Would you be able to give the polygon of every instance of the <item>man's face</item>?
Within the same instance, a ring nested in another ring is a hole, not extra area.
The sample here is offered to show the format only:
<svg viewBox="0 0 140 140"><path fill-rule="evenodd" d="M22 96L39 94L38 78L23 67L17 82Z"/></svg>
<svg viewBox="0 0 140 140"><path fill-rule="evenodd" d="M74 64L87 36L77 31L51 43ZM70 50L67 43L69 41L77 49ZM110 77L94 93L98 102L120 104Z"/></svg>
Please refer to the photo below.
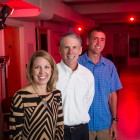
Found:
<svg viewBox="0 0 140 140"><path fill-rule="evenodd" d="M78 61L77 63L77 61L79 57L79 56L82 52L82 48L79 40L75 38L71 37L67 36L69 37L65 37L62 42L62 46L60 47L60 51L62 58L62 59L66 65L72 69L76 69Z"/></svg>
<svg viewBox="0 0 140 140"><path fill-rule="evenodd" d="M93 31L90 37L90 38L87 39L87 44L89 47L89 51L90 51L94 54L100 54L104 48L105 44L105 34L103 32Z"/></svg>

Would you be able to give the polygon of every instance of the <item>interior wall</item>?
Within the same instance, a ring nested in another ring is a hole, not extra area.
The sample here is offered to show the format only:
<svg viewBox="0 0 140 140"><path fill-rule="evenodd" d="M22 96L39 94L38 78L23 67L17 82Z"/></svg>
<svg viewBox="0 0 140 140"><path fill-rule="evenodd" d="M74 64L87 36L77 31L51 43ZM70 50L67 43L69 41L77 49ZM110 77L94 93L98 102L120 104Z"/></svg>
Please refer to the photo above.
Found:
<svg viewBox="0 0 140 140"><path fill-rule="evenodd" d="M45 49L48 50L48 52L52 55L56 62L56 63L60 62L61 58L59 51L59 45L60 37L64 34L68 32L69 32L69 25L64 23L49 21L46 21L42 22L41 26L36 23L36 29L37 27L40 31L40 33L42 32L43 34L43 29L45 34L46 32L47 42L47 47L49 47Z"/></svg>
<svg viewBox="0 0 140 140"><path fill-rule="evenodd" d="M20 74L15 75L21 77L21 81L20 80L19 83L21 82L20 86L20 88L26 85L27 81L26 76L26 67L29 60L31 56L36 50L36 33L35 28L44 28L46 34L48 47L48 52L53 56L57 63L58 62L62 59L61 58L59 52L59 42L61 35L69 31L69 25L55 22L51 21L41 23L41 25L37 22L28 22L16 20L13 20L9 19L8 21L7 19L7 24L9 27L18 28L19 28L19 50L16 51L19 53L19 59L18 69L20 70ZM6 54L5 49L5 43L2 47L3 51L4 50L2 54L0 55L4 55ZM0 42L5 42L4 40L4 36L3 38L0 38ZM3 31L0 31L0 36L3 36ZM11 34L10 32L6 34L10 36L11 36ZM15 41L17 39L14 35L13 37ZM13 73L15 72L12 69ZM14 55L14 52L13 53Z"/></svg>
<svg viewBox="0 0 140 140"><path fill-rule="evenodd" d="M6 95L5 94L6 91L5 86L5 71L4 73L5 69L2 63L0 65L0 101L4 98L5 98ZM2 30L0 30L0 56L4 56L4 40L3 42L4 38L4 31Z"/></svg>
<svg viewBox="0 0 140 140"><path fill-rule="evenodd" d="M138 58L130 58L129 53L129 38L136 36L134 37L139 38L140 38L140 25L136 24L121 23L119 24L103 24L102 26L106 33L107 37L107 39L105 49L107 49L103 51L103 55L106 55L106 53L112 53L114 57L116 55L115 53L118 52L121 54L117 54L117 55L121 56L122 54L124 55L125 53L126 60L126 64L129 65L140 65L140 57ZM114 40L113 38L114 34L116 34L120 35L119 39L119 43L118 44L118 40ZM123 61L124 58L119 58L118 62L119 61ZM117 44L116 46L114 44L116 43ZM124 47L121 49L120 48L120 47ZM124 35L126 36L128 37L124 37ZM117 47L117 45L118 45L120 46ZM121 51L120 53L120 49ZM115 50L114 48L115 47Z"/></svg>
<svg viewBox="0 0 140 140"><path fill-rule="evenodd" d="M8 56L9 56L9 64L7 64L6 75L6 86L5 84L7 91L6 89L7 93L6 94L10 96L14 95L12 94L14 93L21 88L21 83L20 66L20 53L19 49L20 51L19 42L19 28L17 27L8 27L4 29L4 35L5 51L5 55Z"/></svg>
<svg viewBox="0 0 140 140"><path fill-rule="evenodd" d="M15 59L18 59L19 63L17 64L19 65L14 68L20 70L20 73L14 73L14 71L13 69L11 73L16 77L17 76L21 77L21 81L20 81L16 81L20 83L21 82L20 87L17 88L20 88L26 85L27 81L26 76L26 65L28 62L29 58L35 50L36 46L35 35L35 23L33 22L27 22L16 20L14 20L8 19L6 23L8 27L19 28L19 41L18 50L16 48L16 53L14 50L12 54ZM1 55L4 56L5 56L6 52L5 51L5 46L4 42L5 42L4 34L4 30L0 30L0 36L2 36L2 38L0 38L0 41L2 45L1 48L3 51L2 53L0 50ZM9 35L9 39L12 36L14 38L15 42L17 38L10 32L7 34L7 38ZM16 55L13 55L17 53L18 52L19 54L19 58L16 58ZM2 93L0 94L4 94L6 93ZM13 93L10 94L11 97L11 94L15 94Z"/></svg>

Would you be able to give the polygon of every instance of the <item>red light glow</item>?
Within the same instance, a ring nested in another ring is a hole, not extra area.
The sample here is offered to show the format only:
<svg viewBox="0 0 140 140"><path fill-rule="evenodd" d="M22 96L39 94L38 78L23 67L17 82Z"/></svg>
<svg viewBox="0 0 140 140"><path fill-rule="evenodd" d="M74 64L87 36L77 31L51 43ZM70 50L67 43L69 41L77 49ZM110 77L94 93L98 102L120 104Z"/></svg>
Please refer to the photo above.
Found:
<svg viewBox="0 0 140 140"><path fill-rule="evenodd" d="M76 33L78 34L82 34L83 30L84 32L84 27L81 25L77 25L75 28Z"/></svg>
<svg viewBox="0 0 140 140"><path fill-rule="evenodd" d="M3 2L3 4L5 4L12 8L12 11L10 15L8 16L11 17L31 17L38 16L40 14L41 10L40 8L29 3L22 0L10 0L6 2Z"/></svg>
<svg viewBox="0 0 140 140"><path fill-rule="evenodd" d="M80 27L78 27L78 31L82 31L82 28Z"/></svg>
<svg viewBox="0 0 140 140"><path fill-rule="evenodd" d="M129 22L132 23L136 22L136 17L134 16L130 16L129 18Z"/></svg>
<svg viewBox="0 0 140 140"><path fill-rule="evenodd" d="M130 17L130 21L134 21L135 20L134 17Z"/></svg>

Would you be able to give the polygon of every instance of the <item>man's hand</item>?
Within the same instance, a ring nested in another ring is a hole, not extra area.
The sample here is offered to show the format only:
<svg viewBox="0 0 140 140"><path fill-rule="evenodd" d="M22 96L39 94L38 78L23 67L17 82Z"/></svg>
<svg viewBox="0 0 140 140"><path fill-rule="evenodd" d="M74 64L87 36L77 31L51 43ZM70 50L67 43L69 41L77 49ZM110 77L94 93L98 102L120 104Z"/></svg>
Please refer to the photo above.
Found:
<svg viewBox="0 0 140 140"><path fill-rule="evenodd" d="M116 121L113 121L111 126L110 129L110 133L109 131L111 138L112 136L112 140L115 140L118 136L117 126Z"/></svg>

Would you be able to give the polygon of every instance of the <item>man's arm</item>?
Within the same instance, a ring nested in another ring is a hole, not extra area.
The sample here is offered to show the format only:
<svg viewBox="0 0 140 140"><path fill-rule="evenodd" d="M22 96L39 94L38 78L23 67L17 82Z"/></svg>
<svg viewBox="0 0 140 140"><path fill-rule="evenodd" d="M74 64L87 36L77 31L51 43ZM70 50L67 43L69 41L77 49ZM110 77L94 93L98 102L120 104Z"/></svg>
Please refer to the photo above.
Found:
<svg viewBox="0 0 140 140"><path fill-rule="evenodd" d="M109 103L112 116L112 118L116 118L113 120L112 119L112 124L110 128L110 134L114 140L115 139L116 139L117 135L118 137L117 127L117 123L116 125L117 119L116 120L117 116L117 93L116 92L112 92L109 97Z"/></svg>

